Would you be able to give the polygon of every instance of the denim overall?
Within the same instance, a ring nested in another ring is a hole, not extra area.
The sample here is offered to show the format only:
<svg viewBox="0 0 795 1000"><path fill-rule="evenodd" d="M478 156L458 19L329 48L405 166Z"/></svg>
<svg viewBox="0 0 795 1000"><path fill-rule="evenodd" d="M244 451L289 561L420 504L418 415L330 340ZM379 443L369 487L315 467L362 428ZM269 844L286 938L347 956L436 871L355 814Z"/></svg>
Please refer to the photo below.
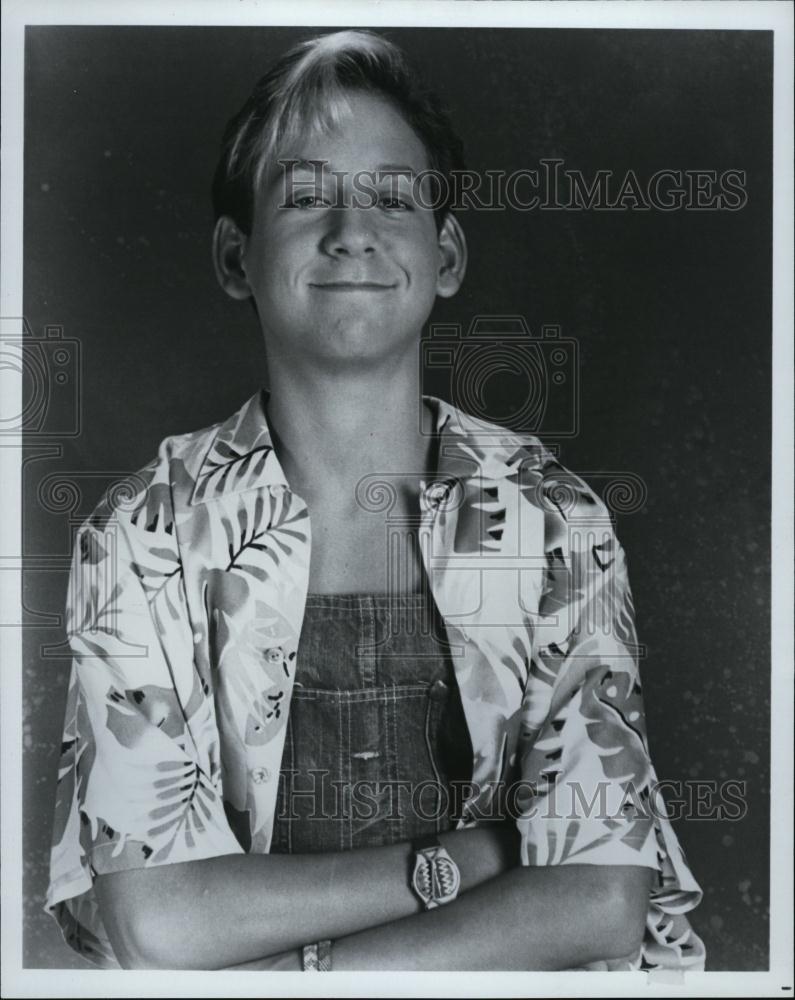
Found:
<svg viewBox="0 0 795 1000"><path fill-rule="evenodd" d="M472 747L442 622L430 592L403 594L308 594L298 651L296 676L288 719L271 849L272 853L336 852L403 841L451 828L460 812L463 784L472 778Z"/></svg>

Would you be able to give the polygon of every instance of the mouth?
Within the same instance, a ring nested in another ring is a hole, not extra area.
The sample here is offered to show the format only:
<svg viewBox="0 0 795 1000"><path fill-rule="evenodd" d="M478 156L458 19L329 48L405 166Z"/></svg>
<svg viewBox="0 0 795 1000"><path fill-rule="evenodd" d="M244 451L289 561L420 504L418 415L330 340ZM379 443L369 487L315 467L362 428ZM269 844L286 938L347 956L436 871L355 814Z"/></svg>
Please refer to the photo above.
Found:
<svg viewBox="0 0 795 1000"><path fill-rule="evenodd" d="M397 287L395 284L387 284L372 282L338 282L334 282L314 283L310 283L310 287L331 292L382 292L392 290Z"/></svg>

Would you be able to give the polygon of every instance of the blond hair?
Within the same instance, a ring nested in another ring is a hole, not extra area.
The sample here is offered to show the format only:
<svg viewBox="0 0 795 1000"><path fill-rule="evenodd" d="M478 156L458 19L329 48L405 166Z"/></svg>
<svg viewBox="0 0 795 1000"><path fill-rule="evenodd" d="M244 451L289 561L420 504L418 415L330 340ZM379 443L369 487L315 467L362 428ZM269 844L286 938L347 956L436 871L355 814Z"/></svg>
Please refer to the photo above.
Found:
<svg viewBox="0 0 795 1000"><path fill-rule="evenodd" d="M390 100L422 141L428 156L430 170L442 177L441 191L453 192L452 172L464 169L463 146L439 100L425 88L399 48L383 36L366 30L347 30L324 35L302 42L290 50L259 80L242 108L227 124L211 190L215 216L229 215L245 233L250 233L255 193L269 168L275 167L276 155L285 142L305 131L327 131L339 124L350 110L346 94L356 90L376 93ZM451 196L442 195L434 204L439 227L450 208Z"/></svg>

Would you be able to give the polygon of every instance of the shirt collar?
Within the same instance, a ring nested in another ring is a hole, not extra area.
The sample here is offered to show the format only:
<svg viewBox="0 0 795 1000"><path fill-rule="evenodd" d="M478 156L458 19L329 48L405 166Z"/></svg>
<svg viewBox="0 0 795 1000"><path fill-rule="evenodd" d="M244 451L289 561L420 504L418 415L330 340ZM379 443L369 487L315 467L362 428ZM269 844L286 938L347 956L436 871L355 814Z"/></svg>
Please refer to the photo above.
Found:
<svg viewBox="0 0 795 1000"><path fill-rule="evenodd" d="M191 505L201 504L257 488L289 485L275 452L266 417L267 390L261 388L233 414L219 425L201 463L191 498ZM498 479L514 474L526 459L528 442L538 445L537 439L515 434L500 426L469 415L452 404L432 395L422 395L431 413L431 428L440 437L436 480L446 482L475 477Z"/></svg>

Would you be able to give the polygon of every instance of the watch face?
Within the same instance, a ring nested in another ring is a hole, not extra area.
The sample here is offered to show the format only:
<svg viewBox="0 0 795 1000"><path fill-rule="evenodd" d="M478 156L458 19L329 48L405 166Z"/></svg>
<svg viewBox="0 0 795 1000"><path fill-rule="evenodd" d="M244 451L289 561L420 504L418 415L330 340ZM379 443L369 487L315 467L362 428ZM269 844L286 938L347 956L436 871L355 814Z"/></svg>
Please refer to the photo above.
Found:
<svg viewBox="0 0 795 1000"><path fill-rule="evenodd" d="M439 899L439 902L448 902L456 897L460 883L460 874L457 866L446 852L442 850L433 861L434 890L434 897Z"/></svg>
<svg viewBox="0 0 795 1000"><path fill-rule="evenodd" d="M431 864L426 855L419 853L416 857L413 878L413 886L415 891L423 902L427 905L432 902L433 898L432 883Z"/></svg>
<svg viewBox="0 0 795 1000"><path fill-rule="evenodd" d="M456 899L460 884L460 874L457 866L445 849L440 846L417 852L413 878L413 886L418 895L429 909Z"/></svg>

